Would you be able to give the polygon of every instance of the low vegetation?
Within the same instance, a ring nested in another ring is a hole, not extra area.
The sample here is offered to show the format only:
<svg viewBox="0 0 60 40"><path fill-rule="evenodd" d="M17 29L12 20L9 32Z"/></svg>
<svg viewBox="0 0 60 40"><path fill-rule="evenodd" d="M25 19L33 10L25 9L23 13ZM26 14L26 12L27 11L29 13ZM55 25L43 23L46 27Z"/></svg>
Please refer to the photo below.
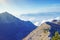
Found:
<svg viewBox="0 0 60 40"><path fill-rule="evenodd" d="M55 34L52 38L51 40L60 40L60 34L57 32L55 32Z"/></svg>

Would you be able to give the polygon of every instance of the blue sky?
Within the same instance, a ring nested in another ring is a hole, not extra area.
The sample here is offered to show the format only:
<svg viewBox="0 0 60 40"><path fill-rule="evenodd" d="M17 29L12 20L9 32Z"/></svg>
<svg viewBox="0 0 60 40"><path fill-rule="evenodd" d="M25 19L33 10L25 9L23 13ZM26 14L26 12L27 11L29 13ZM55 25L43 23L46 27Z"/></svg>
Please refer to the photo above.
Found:
<svg viewBox="0 0 60 40"><path fill-rule="evenodd" d="M4 12L5 11L6 11L19 18L25 20L29 20L34 23L38 24L38 22L41 22L43 20L53 19L54 18L59 17L60 13L60 0L0 0L0 13Z"/></svg>

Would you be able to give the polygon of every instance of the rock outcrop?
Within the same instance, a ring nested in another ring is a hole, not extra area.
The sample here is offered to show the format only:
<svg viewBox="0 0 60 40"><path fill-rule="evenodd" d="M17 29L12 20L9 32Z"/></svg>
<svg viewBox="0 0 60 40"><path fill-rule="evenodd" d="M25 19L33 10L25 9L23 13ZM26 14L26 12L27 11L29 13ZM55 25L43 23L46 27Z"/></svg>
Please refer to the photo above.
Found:
<svg viewBox="0 0 60 40"><path fill-rule="evenodd" d="M38 27L26 37L22 40L51 40L51 39L54 35L56 31L60 33L60 23L59 25L60 21L54 20L52 21L54 22L46 22L42 24Z"/></svg>
<svg viewBox="0 0 60 40"><path fill-rule="evenodd" d="M48 37L50 33L49 31L50 27L51 26L45 23L42 24L42 25L37 28L32 32L25 38L22 40L50 40L50 37Z"/></svg>

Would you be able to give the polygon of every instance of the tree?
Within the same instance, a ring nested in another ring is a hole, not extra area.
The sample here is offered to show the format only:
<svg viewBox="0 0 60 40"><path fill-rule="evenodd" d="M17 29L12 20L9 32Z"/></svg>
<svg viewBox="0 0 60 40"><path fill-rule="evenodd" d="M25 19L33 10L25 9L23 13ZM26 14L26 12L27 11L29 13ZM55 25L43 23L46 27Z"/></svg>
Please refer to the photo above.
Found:
<svg viewBox="0 0 60 40"><path fill-rule="evenodd" d="M55 34L52 38L52 40L60 40L60 34L57 32L55 32Z"/></svg>

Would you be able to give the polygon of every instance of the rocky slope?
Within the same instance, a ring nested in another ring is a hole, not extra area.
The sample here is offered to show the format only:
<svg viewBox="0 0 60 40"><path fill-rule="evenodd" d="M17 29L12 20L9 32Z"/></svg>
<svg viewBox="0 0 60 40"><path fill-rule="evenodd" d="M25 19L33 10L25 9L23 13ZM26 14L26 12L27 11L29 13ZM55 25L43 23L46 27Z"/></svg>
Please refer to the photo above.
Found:
<svg viewBox="0 0 60 40"><path fill-rule="evenodd" d="M37 28L32 32L25 38L22 40L50 40L50 37L48 37L50 33L48 31L50 27L50 25L48 25L45 23L44 23L39 27Z"/></svg>
<svg viewBox="0 0 60 40"><path fill-rule="evenodd" d="M22 40L50 40L52 36L53 36L56 31L58 31L60 34L60 24L57 23L60 23L60 22L58 22L55 20L52 21L54 22L46 22L42 24L38 27L26 37Z"/></svg>

